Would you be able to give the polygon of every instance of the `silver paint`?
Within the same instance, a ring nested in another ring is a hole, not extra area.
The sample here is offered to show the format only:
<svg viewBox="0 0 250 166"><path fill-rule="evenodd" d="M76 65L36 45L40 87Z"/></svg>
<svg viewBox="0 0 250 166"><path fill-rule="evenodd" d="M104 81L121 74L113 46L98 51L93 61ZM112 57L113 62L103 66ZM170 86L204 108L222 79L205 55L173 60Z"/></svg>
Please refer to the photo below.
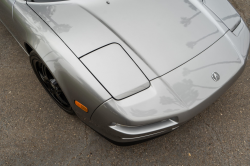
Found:
<svg viewBox="0 0 250 166"><path fill-rule="evenodd" d="M117 132L109 127L111 123L116 123L127 126L142 126L156 123L163 120L167 120L178 116L178 125L181 125L199 113L212 103L232 85L242 72L246 63L246 55L248 54L249 48L250 38L248 29L245 27L236 41L230 37L235 35L229 30L226 35L213 45L198 56L175 70L157 79L151 81L151 87L144 91L121 101L117 101L110 99L97 109L91 119L96 122L101 133L106 136L112 137L111 139L121 142L133 141L142 139L140 133L131 135L132 134L124 134L124 132ZM220 81L214 82L211 78L211 74L214 70L218 71L222 77ZM236 43L240 44L243 40L245 42L243 46L245 50L245 55L241 55L239 51L242 47L242 45L237 46L232 44L232 39ZM149 129L147 134L151 134L161 132L157 130L152 133ZM164 132L168 132L172 130L172 127L168 128L165 128ZM123 138L133 138L138 136L138 139L128 139L124 140Z"/></svg>
<svg viewBox="0 0 250 166"><path fill-rule="evenodd" d="M63 1L65 2L41 3L36 3L28 2L28 5L44 20L49 25L74 53L77 57L81 57L86 54L94 50L104 46L111 43L119 43L127 52L140 67L144 72L149 79L152 79L158 76L150 69L150 68L141 58L136 55L134 51L130 48L118 37L107 27L94 16L86 10L80 5L73 1ZM105 1L101 1L98 3L92 3L97 5ZM108 6L105 2L104 5ZM78 1L82 3L82 0ZM64 12L69 11L71 12Z"/></svg>
<svg viewBox="0 0 250 166"><path fill-rule="evenodd" d="M142 126L136 126L138 127L130 126L126 126L118 124L112 125L109 127L112 128L114 130L115 130L124 134L133 135L141 135L151 133L160 130L164 129L178 125L178 123L170 119L163 121L148 125Z"/></svg>
<svg viewBox="0 0 250 166"><path fill-rule="evenodd" d="M43 20L36 15L27 5L25 1L17 0L14 7L14 13L13 17L15 21L16 30L18 31L15 33L19 35L15 36L24 48L24 42L28 43L39 54L50 70L53 74L60 86L63 90L71 105L78 116L83 120L88 119L96 108L105 101L112 97L109 94L99 83L95 78L72 52L56 34L45 24ZM86 113L79 108L74 104L74 100L78 101L85 105L88 109L90 113Z"/></svg>
<svg viewBox="0 0 250 166"><path fill-rule="evenodd" d="M123 142L135 141L152 137L171 131L186 122L199 113L213 102L230 87L241 74L245 66L248 53L250 40L249 31L242 19L239 25L232 19L223 20L215 7L217 1L209 0L214 3L206 6L201 0L132 0L110 0L109 4L101 0L77 0L41 3L31 2L27 5L25 0L0 0L0 19L15 37L23 48L26 42L37 52L48 67L61 87L74 110L80 119L100 133L114 141ZM107 85L112 86L108 88L102 85L106 80L102 81L98 75L101 71L100 66L93 67L98 59L95 55L99 48L112 43L119 43L127 54L119 55L121 59L131 57L131 61L127 61L128 69L133 68L126 76L115 72L115 68L119 68L121 74L127 68L114 67L109 55L105 55L104 62L109 64L105 70L116 75L120 82L122 89L114 88L113 98L109 93L116 80L106 73L110 80ZM139 89L135 89L133 94L133 87L125 81L137 79L145 74L145 78L139 80L133 83L146 82L150 81L151 86L138 93ZM227 5L220 7L226 17L235 12L227 1L219 0ZM73 104L75 99L89 108L89 113L86 113ZM220 81L214 82L210 74L215 71L221 75ZM115 96L125 93L133 95L122 100L115 100ZM236 27L231 26L234 22Z"/></svg>
<svg viewBox="0 0 250 166"><path fill-rule="evenodd" d="M110 1L111 5L107 5L103 0L72 0L72 1L60 3L28 3L50 26L72 50L78 57L80 57L94 50L107 44L115 42L120 44L126 51L130 49L144 62L139 63L131 54L131 56L150 80L148 73L141 64L146 64L156 73L155 78L164 74L170 71L194 57L219 39L228 29L219 19L206 8L202 2L195 0L186 1L178 0L122 0ZM69 27L68 32L61 32L61 29L56 28L56 25L64 25ZM124 47L126 44L129 48ZM68 10L72 12L64 12Z"/></svg>
<svg viewBox="0 0 250 166"><path fill-rule="evenodd" d="M205 5L213 11L222 21L228 28L232 31L237 27L240 22L241 19L239 14L237 12L228 1L229 0L204 0Z"/></svg>
<svg viewBox="0 0 250 166"><path fill-rule="evenodd" d="M81 60L84 64L96 78L112 96L116 99L120 100L127 97L139 92L149 87L150 85L149 81L135 63L131 59L130 57L120 45L113 43L84 56Z"/></svg>

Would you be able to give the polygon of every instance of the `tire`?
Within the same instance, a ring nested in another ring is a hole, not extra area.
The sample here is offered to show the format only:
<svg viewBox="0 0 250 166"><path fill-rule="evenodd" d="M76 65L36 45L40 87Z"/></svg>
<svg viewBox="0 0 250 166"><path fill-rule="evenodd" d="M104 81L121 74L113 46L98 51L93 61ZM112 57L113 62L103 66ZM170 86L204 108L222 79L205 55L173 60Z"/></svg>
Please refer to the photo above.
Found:
<svg viewBox="0 0 250 166"><path fill-rule="evenodd" d="M33 69L38 79L44 88L51 97L56 103L59 106L66 112L69 114L75 114L66 97L63 92L58 83L46 65L37 53L33 50L30 54L30 62Z"/></svg>

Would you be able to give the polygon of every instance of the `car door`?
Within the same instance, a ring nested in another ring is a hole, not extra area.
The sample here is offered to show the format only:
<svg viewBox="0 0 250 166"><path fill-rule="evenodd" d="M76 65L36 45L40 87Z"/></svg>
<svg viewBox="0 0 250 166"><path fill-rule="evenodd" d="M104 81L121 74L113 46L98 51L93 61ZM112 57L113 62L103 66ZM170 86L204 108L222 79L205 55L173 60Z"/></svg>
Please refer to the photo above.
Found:
<svg viewBox="0 0 250 166"><path fill-rule="evenodd" d="M12 33L14 29L15 29L14 24L12 17L13 10L13 6L16 0L0 0L0 19L4 24Z"/></svg>

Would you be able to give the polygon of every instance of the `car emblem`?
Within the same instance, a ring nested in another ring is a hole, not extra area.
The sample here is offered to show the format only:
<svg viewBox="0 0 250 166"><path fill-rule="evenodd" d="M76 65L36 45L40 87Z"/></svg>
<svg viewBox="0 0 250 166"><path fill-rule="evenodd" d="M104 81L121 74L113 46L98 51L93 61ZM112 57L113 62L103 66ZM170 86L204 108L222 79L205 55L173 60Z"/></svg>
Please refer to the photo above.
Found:
<svg viewBox="0 0 250 166"><path fill-rule="evenodd" d="M216 72L212 73L212 76L211 76L214 81L216 82L220 80L220 75Z"/></svg>

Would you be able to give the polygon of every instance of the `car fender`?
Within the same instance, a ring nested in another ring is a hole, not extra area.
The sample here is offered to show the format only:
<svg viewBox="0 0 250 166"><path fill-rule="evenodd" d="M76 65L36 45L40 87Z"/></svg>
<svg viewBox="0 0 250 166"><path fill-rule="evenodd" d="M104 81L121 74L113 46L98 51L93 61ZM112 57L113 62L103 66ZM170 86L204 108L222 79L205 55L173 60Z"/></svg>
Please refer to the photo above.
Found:
<svg viewBox="0 0 250 166"><path fill-rule="evenodd" d="M81 62L74 54L65 44L51 29L29 6L27 6L25 1L17 1L14 8L13 18L17 28L18 28L18 32L16 37L20 44L25 48L25 43L29 45L32 49L34 49L41 58L45 63L59 84L72 107L75 112L80 118L82 120L88 119L96 108L111 97L108 93ZM87 107L89 112L87 113L77 107L74 103L75 99Z"/></svg>

